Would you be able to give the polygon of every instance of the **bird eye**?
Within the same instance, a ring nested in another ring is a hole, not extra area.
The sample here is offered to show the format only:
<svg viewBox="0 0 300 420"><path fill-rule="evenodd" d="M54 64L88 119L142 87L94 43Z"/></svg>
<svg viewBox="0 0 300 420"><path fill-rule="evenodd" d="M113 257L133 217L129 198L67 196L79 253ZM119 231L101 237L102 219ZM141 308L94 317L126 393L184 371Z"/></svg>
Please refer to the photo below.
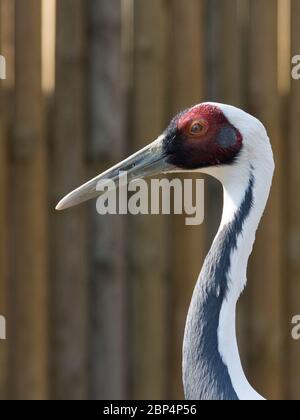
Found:
<svg viewBox="0 0 300 420"><path fill-rule="evenodd" d="M202 120L198 120L196 121L195 121L190 125L189 132L192 136L201 136L207 133L208 129L208 125L206 121Z"/></svg>

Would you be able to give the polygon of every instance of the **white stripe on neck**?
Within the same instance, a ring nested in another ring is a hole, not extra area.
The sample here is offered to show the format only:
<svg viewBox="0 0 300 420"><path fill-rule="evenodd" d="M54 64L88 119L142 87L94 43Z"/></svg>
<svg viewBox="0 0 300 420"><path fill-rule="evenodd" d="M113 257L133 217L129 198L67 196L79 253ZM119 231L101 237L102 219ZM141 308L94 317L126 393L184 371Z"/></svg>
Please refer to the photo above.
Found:
<svg viewBox="0 0 300 420"><path fill-rule="evenodd" d="M266 204L270 189L272 176L266 177L265 172L248 166L247 172L237 165L238 179L232 176L231 172L231 178L223 177L222 181L224 190L224 207L221 225L219 231L220 232L224 226L233 221L245 197L246 192L250 182L251 170L254 178L253 193L253 206L247 218L244 223L242 232L237 239L237 249L232 252L231 257L231 267L228 276L228 290L226 298L222 306L220 316L218 333L219 347L219 351L224 363L228 369L232 384L240 400L264 400L252 387L249 383L244 373L240 359L236 335L236 308L237 302L246 285L247 277L247 266L248 260L253 248L257 228Z"/></svg>

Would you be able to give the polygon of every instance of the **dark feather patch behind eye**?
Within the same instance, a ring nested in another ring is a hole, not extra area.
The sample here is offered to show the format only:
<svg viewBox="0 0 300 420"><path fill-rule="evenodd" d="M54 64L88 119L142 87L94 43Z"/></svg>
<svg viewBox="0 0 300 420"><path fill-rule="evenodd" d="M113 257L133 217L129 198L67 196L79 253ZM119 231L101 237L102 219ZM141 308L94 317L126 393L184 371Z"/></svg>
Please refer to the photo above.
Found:
<svg viewBox="0 0 300 420"><path fill-rule="evenodd" d="M217 142L220 146L224 148L228 148L233 146L236 144L237 140L237 135L236 130L232 127L228 127L228 126L220 129L219 132L217 136Z"/></svg>

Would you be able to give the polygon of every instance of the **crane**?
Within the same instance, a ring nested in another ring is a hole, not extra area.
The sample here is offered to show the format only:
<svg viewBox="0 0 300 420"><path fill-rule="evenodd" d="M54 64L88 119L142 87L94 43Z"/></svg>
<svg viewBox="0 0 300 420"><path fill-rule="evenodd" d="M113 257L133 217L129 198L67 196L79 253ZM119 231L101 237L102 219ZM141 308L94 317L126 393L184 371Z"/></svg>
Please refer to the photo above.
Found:
<svg viewBox="0 0 300 420"><path fill-rule="evenodd" d="M128 181L164 173L189 172L197 172L211 175L223 184L223 212L220 226L204 264L195 287L187 317L183 346L183 381L186 400L264 400L249 383L243 370L238 348L236 332L236 308L238 300L246 285L248 260L253 248L257 229L268 200L275 167L271 145L265 128L259 120L242 110L232 106L218 103L206 102L195 106L177 115L162 135L148 146L66 196L57 206L58 211L74 206L98 195L97 184L104 179L116 180L120 171L128 171Z"/></svg>

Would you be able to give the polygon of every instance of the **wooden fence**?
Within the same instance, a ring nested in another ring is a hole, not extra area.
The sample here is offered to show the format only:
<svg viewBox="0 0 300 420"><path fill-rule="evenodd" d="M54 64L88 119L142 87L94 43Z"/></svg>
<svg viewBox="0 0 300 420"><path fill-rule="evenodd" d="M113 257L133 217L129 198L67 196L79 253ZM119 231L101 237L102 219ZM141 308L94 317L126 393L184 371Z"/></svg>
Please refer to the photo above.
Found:
<svg viewBox="0 0 300 420"><path fill-rule="evenodd" d="M300 342L291 340L291 318L300 312L300 198L299 143L300 81L291 80L291 55L300 54L300 0L26 0L0 0L0 52L6 59L7 77L0 85L0 312L7 319L7 341L0 341L0 399L123 399L179 399L183 397L181 379L181 348L185 318L193 287L205 255L218 226L222 204L220 186L206 178L206 221L200 228L186 227L182 216L98 217L93 203L59 214L54 211L55 204L67 192L157 137L173 114L189 105L206 100L230 103L245 108L263 120L271 136L277 168L271 199L259 233L249 272L249 285L239 307L239 338L243 362L253 385L269 399L300 398Z"/></svg>

